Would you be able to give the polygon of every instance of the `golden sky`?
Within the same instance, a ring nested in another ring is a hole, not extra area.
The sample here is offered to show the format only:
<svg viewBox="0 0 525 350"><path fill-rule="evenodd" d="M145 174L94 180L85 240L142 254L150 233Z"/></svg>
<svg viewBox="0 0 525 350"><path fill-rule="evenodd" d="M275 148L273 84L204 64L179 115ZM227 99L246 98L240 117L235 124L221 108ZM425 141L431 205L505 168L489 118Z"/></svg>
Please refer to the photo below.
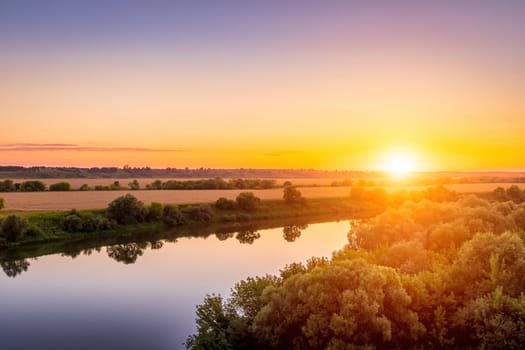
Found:
<svg viewBox="0 0 525 350"><path fill-rule="evenodd" d="M408 1L394 7L387 2L365 5L361 2L327 2L322 4L286 5L271 1L264 5L246 5L235 1L195 8L178 4L166 8L131 5L123 9L117 1L106 8L72 6L58 0L53 6L37 3L28 8L11 4L0 10L0 44L5 54L0 55L0 164L82 166L227 167L352 169L363 170L380 169L386 153L402 148L416 160L416 170L525 170L525 41L522 25L525 21L525 4L518 2L479 2L474 12L467 2L438 2L421 5Z"/></svg>

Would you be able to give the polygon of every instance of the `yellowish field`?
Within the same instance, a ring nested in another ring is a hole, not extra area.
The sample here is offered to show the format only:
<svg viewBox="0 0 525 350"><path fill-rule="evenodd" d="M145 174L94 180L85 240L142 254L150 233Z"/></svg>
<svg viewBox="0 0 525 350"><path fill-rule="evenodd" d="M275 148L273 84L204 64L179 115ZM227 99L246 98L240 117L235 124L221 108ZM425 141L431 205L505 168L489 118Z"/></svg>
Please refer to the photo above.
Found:
<svg viewBox="0 0 525 350"><path fill-rule="evenodd" d="M97 191L81 192L77 191L67 192L34 192L0 193L0 197L5 198L6 206L4 210L15 211L66 210L74 208L81 209L103 208L114 199L129 192L146 203L154 201L164 203L190 203L211 202L220 197L234 199L242 190L162 190L152 191L143 190L139 191ZM299 189L306 198L326 197L336 197L347 196L351 190L347 187L307 187ZM498 186L507 187L512 184L489 183L487 184L464 184L450 185L445 187L458 192L489 192ZM282 189L271 189L269 190L251 190L262 199L282 199ZM420 190L426 188L422 186L389 186L384 189L390 192L402 189L409 190ZM518 184L521 188L525 184Z"/></svg>

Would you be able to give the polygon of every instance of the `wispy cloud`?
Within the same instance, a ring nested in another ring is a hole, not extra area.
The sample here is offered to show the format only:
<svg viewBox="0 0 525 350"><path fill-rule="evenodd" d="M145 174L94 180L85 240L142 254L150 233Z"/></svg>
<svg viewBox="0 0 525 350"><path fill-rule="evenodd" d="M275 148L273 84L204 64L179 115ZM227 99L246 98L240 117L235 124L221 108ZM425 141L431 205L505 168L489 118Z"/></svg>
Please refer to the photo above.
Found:
<svg viewBox="0 0 525 350"><path fill-rule="evenodd" d="M18 151L22 152L27 151L65 151L88 152L184 152L189 151L184 149L160 149L154 148L132 147L114 147L92 146L85 146L74 144L52 144L30 143L15 143L13 144L0 144L0 152L11 151Z"/></svg>

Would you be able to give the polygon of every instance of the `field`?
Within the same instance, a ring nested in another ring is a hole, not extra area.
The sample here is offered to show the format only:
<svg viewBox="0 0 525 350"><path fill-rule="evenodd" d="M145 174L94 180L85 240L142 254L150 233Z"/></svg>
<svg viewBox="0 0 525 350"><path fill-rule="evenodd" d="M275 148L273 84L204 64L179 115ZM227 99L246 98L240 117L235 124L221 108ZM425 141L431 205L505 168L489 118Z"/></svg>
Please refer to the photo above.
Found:
<svg viewBox="0 0 525 350"><path fill-rule="evenodd" d="M0 197L4 198L6 202L6 207L3 211L37 211L52 210L87 209L104 208L114 199L128 192L128 191L89 191L85 192L73 191L71 192L30 192L0 193ZM233 199L244 190L158 190L154 191L140 190L138 191L129 191L138 198L148 204L153 201L164 203L196 203L211 202L221 197ZM305 187L300 189L301 193L307 198L334 197L348 196L350 190L349 187ZM449 189L464 193L477 192L488 192L499 186L506 188L512 184L488 183L486 184L458 184L445 186ZM282 199L282 188L266 190L249 190L262 199ZM389 192L403 189L408 190L420 190L426 188L422 186L390 186L384 188ZM112 180L106 179L96 179L103 180L107 183ZM296 179L292 179L295 184L300 182ZM86 179L73 179L80 182ZM518 184L521 188L524 184Z"/></svg>

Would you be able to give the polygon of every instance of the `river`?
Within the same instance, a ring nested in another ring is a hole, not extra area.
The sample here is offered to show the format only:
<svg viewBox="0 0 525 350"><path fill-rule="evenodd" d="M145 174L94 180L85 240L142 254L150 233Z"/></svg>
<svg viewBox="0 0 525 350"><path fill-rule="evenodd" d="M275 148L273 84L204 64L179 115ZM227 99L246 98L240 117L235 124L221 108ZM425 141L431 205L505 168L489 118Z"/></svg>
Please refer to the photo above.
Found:
<svg viewBox="0 0 525 350"><path fill-rule="evenodd" d="M0 272L0 348L4 350L27 349L160 349L182 349L186 337L195 331L195 306L201 303L208 292L227 296L231 287L237 282L249 276L275 274L288 263L304 261L313 256L330 257L333 251L342 247L347 241L350 221L343 221L215 234L193 237L185 237L97 247L78 252L63 252L21 260L1 262L5 273Z"/></svg>

